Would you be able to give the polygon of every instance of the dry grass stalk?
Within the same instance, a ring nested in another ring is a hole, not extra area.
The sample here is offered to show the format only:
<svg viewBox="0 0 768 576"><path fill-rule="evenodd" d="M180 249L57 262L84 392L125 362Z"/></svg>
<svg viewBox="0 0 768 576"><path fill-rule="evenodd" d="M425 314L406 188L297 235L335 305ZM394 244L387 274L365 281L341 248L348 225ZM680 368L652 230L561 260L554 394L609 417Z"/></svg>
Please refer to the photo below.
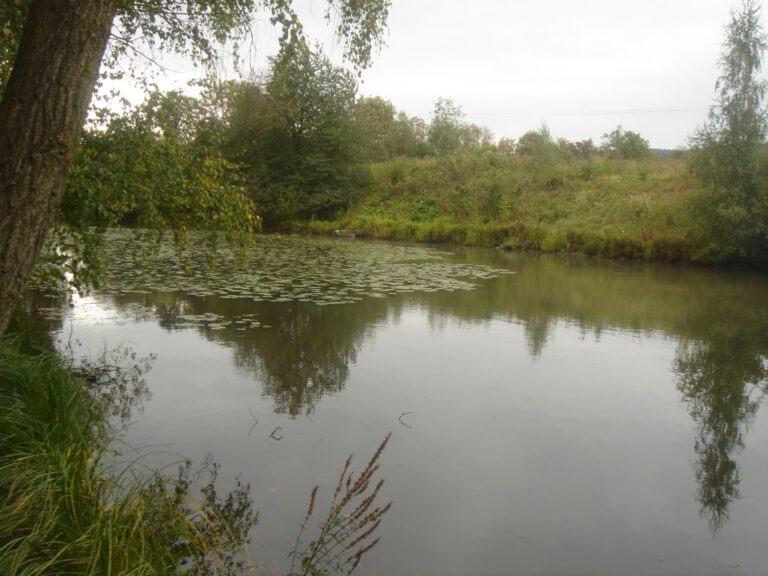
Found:
<svg viewBox="0 0 768 576"><path fill-rule="evenodd" d="M307 529L308 522L314 511L318 487L313 487L308 512L302 524L292 553L291 574L309 575L351 573L359 564L363 556L377 544L380 538L370 539L380 525L382 516L391 508L392 501L383 506L376 506L375 501L384 483L383 479L379 479L374 488L369 490L374 476L379 469L378 461L390 438L391 432L384 439L356 480L350 468L352 459L351 454L347 459L335 489L328 514L320 523L318 536L301 551L302 537ZM299 571L295 570L297 561L301 561Z"/></svg>

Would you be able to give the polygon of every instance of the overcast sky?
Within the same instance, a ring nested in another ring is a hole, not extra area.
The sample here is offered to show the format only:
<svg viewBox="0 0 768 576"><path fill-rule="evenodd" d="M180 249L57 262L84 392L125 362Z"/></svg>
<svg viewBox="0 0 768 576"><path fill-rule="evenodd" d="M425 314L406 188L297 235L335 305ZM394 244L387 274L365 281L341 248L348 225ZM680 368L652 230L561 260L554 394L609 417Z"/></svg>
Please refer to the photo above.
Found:
<svg viewBox="0 0 768 576"><path fill-rule="evenodd" d="M713 97L724 27L736 0L392 0L387 43L376 57L372 68L363 73L360 94L385 97L401 110L428 120L437 97L450 98L463 108L466 120L491 128L496 138L515 137L546 122L554 136L577 140L591 138L598 144L602 135L619 125L638 132L654 147L671 148L686 146L688 136L705 120ZM309 29L326 41L326 51L334 58L342 53L329 32L320 30L326 0L295 0ZM255 23L257 52L263 57L273 49L277 34L265 20Z"/></svg>
<svg viewBox="0 0 768 576"><path fill-rule="evenodd" d="M446 97L461 105L469 121L489 127L497 137L515 137L546 122L554 136L576 140L592 138L598 143L602 135L620 124L643 135L655 147L672 148L685 145L691 132L704 121L713 98L724 26L735 3L729 0L462 0L392 0L388 40L371 69L364 74L361 93L385 97L410 114L429 118L435 98Z"/></svg>

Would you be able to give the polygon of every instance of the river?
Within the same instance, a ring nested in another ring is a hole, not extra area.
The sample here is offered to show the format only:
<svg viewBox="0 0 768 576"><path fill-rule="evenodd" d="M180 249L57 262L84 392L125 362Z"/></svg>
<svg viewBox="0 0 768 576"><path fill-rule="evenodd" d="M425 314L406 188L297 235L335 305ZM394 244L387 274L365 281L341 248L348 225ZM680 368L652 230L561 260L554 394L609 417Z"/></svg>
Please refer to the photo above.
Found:
<svg viewBox="0 0 768 576"><path fill-rule="evenodd" d="M187 456L199 463L210 457L221 465L220 480L226 488L237 477L250 485L259 516L249 557L276 572L283 571L313 486L320 485L318 506L328 501L348 453L359 470L388 431L393 435L382 457L383 496L394 502L379 531L382 540L358 568L359 575L646 574L682 575L765 574L768 563L768 338L768 277L761 274L445 247L432 247L354 240L264 236L245 257L222 250L212 258L197 238L182 259L165 245L151 263L138 261L130 234L114 230L109 233L107 287L66 301L39 290L30 293L28 305L62 350L93 356L119 346L140 358L152 355L144 386L135 391L125 439L147 465L163 465Z"/></svg>

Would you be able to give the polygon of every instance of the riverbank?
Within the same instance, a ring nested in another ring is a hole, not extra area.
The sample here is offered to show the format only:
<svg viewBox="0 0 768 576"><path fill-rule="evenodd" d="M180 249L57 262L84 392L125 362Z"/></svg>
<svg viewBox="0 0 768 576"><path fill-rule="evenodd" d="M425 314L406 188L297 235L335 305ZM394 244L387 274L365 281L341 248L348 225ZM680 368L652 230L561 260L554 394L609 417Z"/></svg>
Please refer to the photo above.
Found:
<svg viewBox="0 0 768 576"><path fill-rule="evenodd" d="M643 160L616 160L600 157L564 160L514 156L491 150L485 152L423 159L400 159L372 166L371 180L361 200L346 213L332 221L313 221L293 224L293 230L311 233L330 234L342 229L350 234L383 239L458 244L556 252L574 252L603 257L664 261L701 261L696 237L698 225L693 209L698 191L697 184L683 160L656 156Z"/></svg>
<svg viewBox="0 0 768 576"><path fill-rule="evenodd" d="M235 567L235 553L240 549L254 520L246 490L230 493L226 503L216 496L212 480L205 488L204 497L197 501L190 495L189 463L182 463L178 474L170 478L157 472L141 471L136 464L115 466L115 433L108 421L110 394L93 394L90 387L106 384L96 370L78 377L58 355L20 337L0 339L0 573L9 575L66 574L173 574L181 567L201 569L217 567L223 574Z"/></svg>

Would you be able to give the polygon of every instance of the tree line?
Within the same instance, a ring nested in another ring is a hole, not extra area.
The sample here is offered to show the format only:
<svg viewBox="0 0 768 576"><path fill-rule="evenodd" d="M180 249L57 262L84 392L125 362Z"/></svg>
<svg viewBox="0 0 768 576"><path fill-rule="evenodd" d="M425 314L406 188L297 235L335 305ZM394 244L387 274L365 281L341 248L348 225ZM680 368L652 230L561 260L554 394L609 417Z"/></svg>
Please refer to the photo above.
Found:
<svg viewBox="0 0 768 576"><path fill-rule="evenodd" d="M63 221L70 227L125 225L147 228L170 228L180 232L201 226L252 231L258 224L270 229L308 219L331 219L361 198L370 177L370 164L401 158L421 158L495 150L505 154L563 161L589 158L599 154L618 159L643 159L650 154L648 142L636 133L619 127L605 135L599 147L590 140L575 142L553 138L546 126L525 133L516 141L505 138L496 143L488 129L466 121L461 107L448 98L437 98L430 121L397 110L392 103L378 96L359 97L356 76L343 67L335 66L320 52L301 42L279 53L263 76L252 80L210 83L198 98L176 92L152 92L145 101L125 114L113 115L84 133L81 151L62 204Z"/></svg>

